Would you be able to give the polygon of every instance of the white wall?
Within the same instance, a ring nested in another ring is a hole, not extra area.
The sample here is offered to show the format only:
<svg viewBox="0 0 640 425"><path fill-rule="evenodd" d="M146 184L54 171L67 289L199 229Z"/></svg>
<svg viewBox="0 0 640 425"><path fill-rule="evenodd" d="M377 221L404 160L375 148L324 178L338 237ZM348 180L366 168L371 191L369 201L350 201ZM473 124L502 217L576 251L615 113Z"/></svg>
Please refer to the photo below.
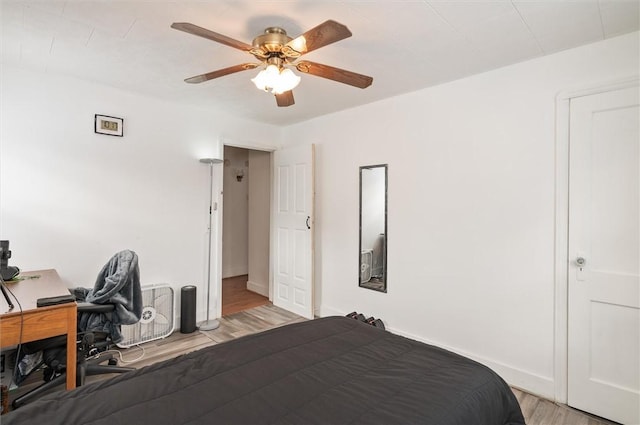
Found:
<svg viewBox="0 0 640 425"><path fill-rule="evenodd" d="M229 146L224 146L224 183L223 196L224 200L222 258L222 277L224 278L248 274L248 224L249 170L248 163L249 157L248 150ZM237 181L237 172L244 173L241 181Z"/></svg>
<svg viewBox="0 0 640 425"><path fill-rule="evenodd" d="M10 263L24 270L55 268L68 285L91 287L100 268L116 251L127 248L138 252L143 284L168 282L177 290L184 284L198 285L198 319L203 319L205 304L209 168L197 160L203 157L221 157L220 138L229 137L266 144L279 138L280 129L198 109L174 104L70 78L25 70L3 65L1 82L0 165L0 237L11 241L13 256ZM124 134L122 138L93 134L93 120L96 113L124 117ZM212 307L217 296L215 283L212 287Z"/></svg>
<svg viewBox="0 0 640 425"><path fill-rule="evenodd" d="M354 310L382 318L391 330L464 353L492 366L511 383L553 399L554 395L554 141L556 96L563 90L587 87L639 74L639 34L635 33L545 57L295 125L285 128L285 144L316 143L316 277L320 315L344 314ZM388 162L388 294L359 288L356 271L358 256L358 166Z"/></svg>

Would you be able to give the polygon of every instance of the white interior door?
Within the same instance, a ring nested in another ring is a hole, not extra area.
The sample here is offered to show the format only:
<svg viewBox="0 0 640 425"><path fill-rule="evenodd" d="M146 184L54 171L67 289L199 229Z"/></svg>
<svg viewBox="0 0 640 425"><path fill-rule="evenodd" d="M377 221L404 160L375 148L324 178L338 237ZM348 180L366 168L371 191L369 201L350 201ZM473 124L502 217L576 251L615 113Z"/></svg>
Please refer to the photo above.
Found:
<svg viewBox="0 0 640 425"><path fill-rule="evenodd" d="M274 151L274 226L272 238L274 250L274 269L273 304L307 318L313 319L313 215L314 195L313 177L314 145L308 145Z"/></svg>
<svg viewBox="0 0 640 425"><path fill-rule="evenodd" d="M640 424L640 170L639 166L640 150L638 87L574 98L570 102L569 246L568 299L568 405L625 424Z"/></svg>

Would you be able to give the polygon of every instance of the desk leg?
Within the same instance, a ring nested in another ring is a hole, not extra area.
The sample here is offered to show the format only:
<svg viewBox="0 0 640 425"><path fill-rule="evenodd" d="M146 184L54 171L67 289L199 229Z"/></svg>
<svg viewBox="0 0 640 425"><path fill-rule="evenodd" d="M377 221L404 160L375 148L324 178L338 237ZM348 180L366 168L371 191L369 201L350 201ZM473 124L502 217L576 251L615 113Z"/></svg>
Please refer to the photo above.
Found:
<svg viewBox="0 0 640 425"><path fill-rule="evenodd" d="M72 308L68 308L67 325L67 350L66 381L66 386L67 390L76 388L76 371L77 349L76 345L77 327L77 305L74 303Z"/></svg>

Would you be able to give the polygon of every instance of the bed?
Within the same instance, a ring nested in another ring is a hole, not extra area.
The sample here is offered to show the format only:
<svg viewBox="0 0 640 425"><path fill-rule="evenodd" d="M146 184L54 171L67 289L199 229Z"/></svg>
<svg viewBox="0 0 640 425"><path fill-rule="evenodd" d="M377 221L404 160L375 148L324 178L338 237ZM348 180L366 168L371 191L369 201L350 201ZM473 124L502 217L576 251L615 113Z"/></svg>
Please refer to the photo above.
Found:
<svg viewBox="0 0 640 425"><path fill-rule="evenodd" d="M3 416L2 424L65 424L155 424L369 424L506 425L525 424L520 408L511 390L501 378L487 367L451 352L402 337L353 319L342 317L329 317L289 325L216 345L70 391L52 394Z"/></svg>

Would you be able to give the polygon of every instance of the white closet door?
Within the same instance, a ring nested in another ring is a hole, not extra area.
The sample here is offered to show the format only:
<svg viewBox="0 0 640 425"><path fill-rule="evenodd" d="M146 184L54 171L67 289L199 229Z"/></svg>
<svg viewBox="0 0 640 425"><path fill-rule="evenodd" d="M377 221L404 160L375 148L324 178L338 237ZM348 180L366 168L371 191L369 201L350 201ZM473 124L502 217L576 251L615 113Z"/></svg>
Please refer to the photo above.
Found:
<svg viewBox="0 0 640 425"><path fill-rule="evenodd" d="M574 98L570 103L569 271L568 278L568 405L625 424L640 424L640 156L638 87Z"/></svg>

